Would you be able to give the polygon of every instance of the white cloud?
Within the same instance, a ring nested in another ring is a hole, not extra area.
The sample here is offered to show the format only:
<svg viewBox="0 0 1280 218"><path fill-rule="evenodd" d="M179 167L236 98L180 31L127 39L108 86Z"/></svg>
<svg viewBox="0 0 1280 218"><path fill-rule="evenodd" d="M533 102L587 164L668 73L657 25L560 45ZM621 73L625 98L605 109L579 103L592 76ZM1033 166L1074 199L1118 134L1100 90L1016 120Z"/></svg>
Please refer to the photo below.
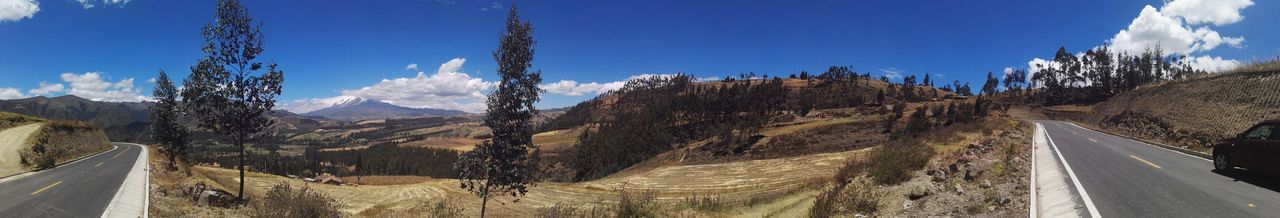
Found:
<svg viewBox="0 0 1280 218"><path fill-rule="evenodd" d="M329 107L341 102L343 102L357 98L353 96L334 96L336 97L322 98L318 98L304 99L281 102L277 105L280 109L283 109L295 113L305 113Z"/></svg>
<svg viewBox="0 0 1280 218"><path fill-rule="evenodd" d="M93 8L99 3L103 5L117 5L122 6L131 0L75 0L80 3L84 9L88 9Z"/></svg>
<svg viewBox="0 0 1280 218"><path fill-rule="evenodd" d="M16 21L27 18L31 18L40 10L39 5L35 0L0 0L0 23L7 21Z"/></svg>
<svg viewBox="0 0 1280 218"><path fill-rule="evenodd" d="M902 75L905 71L895 68L891 67L889 68L882 68L878 70L883 74L883 76L893 79L902 78L903 76Z"/></svg>
<svg viewBox="0 0 1280 218"><path fill-rule="evenodd" d="M606 83L599 83L595 82L578 84L578 82L570 80L561 80L561 81L554 83L540 85L540 87L548 93L558 94L568 96L581 96L587 94L591 94L596 95L621 88L625 83L625 81L618 81Z"/></svg>
<svg viewBox="0 0 1280 218"><path fill-rule="evenodd" d="M455 58L442 64L435 74L428 75L423 72L417 72L416 77L406 78L383 79L379 83L357 89L342 90L339 96L324 98L316 98L285 101L280 102L280 108L296 113L305 113L325 108L341 102L356 98L379 101L399 106L414 108L450 109L471 112L481 112L486 108L485 101L487 96L483 92L496 86L497 82L487 82L462 72L461 68L465 62L466 58ZM416 68L417 64L409 64L405 69Z"/></svg>
<svg viewBox="0 0 1280 218"><path fill-rule="evenodd" d="M152 84L156 83L156 78L152 77L153 78L148 78L150 79L146 80L147 83L151 83Z"/></svg>
<svg viewBox="0 0 1280 218"><path fill-rule="evenodd" d="M1212 50L1223 44L1239 48L1244 41L1244 37L1224 37L1216 31L1204 26L1194 26L1209 23L1219 26L1243 21L1240 10L1253 4L1250 0L1175 0L1168 3L1158 10L1154 6L1146 5L1127 28L1119 32L1109 41L1118 52L1138 53L1148 48L1158 46L1173 54L1181 54L1185 55L1193 53Z"/></svg>
<svg viewBox="0 0 1280 218"><path fill-rule="evenodd" d="M482 92L495 86L496 82L487 82L459 71L465 62L465 58L455 58L441 65L436 74L428 75L419 71L416 77L408 78L384 79L375 85L352 90L342 90L343 95L359 97L365 99L381 100L388 103L407 107L420 108L452 109L473 112L483 111L485 107L484 101L486 97Z"/></svg>
<svg viewBox="0 0 1280 218"><path fill-rule="evenodd" d="M1188 64L1193 68L1213 72L1219 72L1236 68L1242 65L1242 62L1236 60L1226 59L1219 57L1211 57L1207 55L1202 56L1184 58L1182 61Z"/></svg>
<svg viewBox="0 0 1280 218"><path fill-rule="evenodd" d="M89 72L84 74L64 73L60 76L63 81L69 83L71 88L65 91L67 95L72 95L96 101L121 102L137 102L152 99L146 96L142 96L139 91L133 87L133 78L129 78L115 82L106 81L98 72Z"/></svg>
<svg viewBox="0 0 1280 218"><path fill-rule="evenodd" d="M1055 68L1055 69L1060 65L1056 62L1047 60L1039 58L1035 58L1028 62L1028 73L1033 74L1042 70L1046 69ZM1030 77L1030 75L1027 76Z"/></svg>
<svg viewBox="0 0 1280 218"><path fill-rule="evenodd" d="M570 96L597 95L607 92L617 90L623 87L627 81L642 79L653 77L673 77L677 74L642 74L631 76L623 80L604 83L593 82L587 83L581 83L571 80L563 80L553 83L538 85L548 93ZM695 79L697 81L714 81L719 79L715 77L708 77Z"/></svg>
<svg viewBox="0 0 1280 218"><path fill-rule="evenodd" d="M39 88L29 90L28 92L32 95L47 96L56 93L63 92L65 89L64 85L60 83L52 83L52 84L42 81L39 84Z"/></svg>
<svg viewBox="0 0 1280 218"><path fill-rule="evenodd" d="M0 88L0 100L16 99L21 98L25 98L25 96L18 89L12 88Z"/></svg>
<svg viewBox="0 0 1280 218"><path fill-rule="evenodd" d="M419 70L418 65L419 64L413 63L412 63L408 65L403 69L408 70L418 71Z"/></svg>
<svg viewBox="0 0 1280 218"><path fill-rule="evenodd" d="M1241 10L1254 4L1251 0L1177 0L1166 3L1160 10L1167 15L1184 19L1187 24L1195 25L1198 24L1211 23L1218 26L1239 22L1245 18L1240 13Z"/></svg>

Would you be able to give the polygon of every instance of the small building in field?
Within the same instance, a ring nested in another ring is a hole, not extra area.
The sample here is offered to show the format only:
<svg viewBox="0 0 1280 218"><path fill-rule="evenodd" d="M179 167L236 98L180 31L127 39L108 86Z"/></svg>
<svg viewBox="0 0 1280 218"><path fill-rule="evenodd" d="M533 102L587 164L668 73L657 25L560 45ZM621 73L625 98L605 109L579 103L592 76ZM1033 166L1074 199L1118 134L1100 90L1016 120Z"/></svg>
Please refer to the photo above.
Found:
<svg viewBox="0 0 1280 218"><path fill-rule="evenodd" d="M314 182L325 184L340 185L343 183L342 179L327 173L316 177Z"/></svg>

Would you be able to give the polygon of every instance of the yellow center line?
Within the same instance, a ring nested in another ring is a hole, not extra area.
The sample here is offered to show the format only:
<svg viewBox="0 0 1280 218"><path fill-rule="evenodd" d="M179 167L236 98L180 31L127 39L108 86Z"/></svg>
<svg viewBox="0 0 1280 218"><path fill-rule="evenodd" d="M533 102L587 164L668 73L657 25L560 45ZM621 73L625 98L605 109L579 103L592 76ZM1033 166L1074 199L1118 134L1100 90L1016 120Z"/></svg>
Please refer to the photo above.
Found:
<svg viewBox="0 0 1280 218"><path fill-rule="evenodd" d="M1162 167L1151 162L1138 157L1133 155L1129 155L1133 158L1147 164L1156 168L1161 169Z"/></svg>
<svg viewBox="0 0 1280 218"><path fill-rule="evenodd" d="M57 181L57 182L31 193L31 194L29 195L34 196L55 186L56 186L63 182L61 181Z"/></svg>
<svg viewBox="0 0 1280 218"><path fill-rule="evenodd" d="M113 160L115 158L117 158L121 155L128 151L131 147L127 147L126 150L121 151L121 152L116 155L113 156Z"/></svg>

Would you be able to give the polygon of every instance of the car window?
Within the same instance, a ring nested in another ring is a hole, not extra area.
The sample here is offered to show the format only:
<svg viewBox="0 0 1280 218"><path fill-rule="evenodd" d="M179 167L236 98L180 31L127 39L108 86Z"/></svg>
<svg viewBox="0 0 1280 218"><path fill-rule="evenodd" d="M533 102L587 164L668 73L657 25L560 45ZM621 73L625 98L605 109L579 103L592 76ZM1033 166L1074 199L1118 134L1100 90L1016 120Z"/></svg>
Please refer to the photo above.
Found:
<svg viewBox="0 0 1280 218"><path fill-rule="evenodd" d="M1264 140L1271 139L1273 134L1274 125L1263 125L1255 128L1248 132L1245 137L1247 139L1260 140Z"/></svg>

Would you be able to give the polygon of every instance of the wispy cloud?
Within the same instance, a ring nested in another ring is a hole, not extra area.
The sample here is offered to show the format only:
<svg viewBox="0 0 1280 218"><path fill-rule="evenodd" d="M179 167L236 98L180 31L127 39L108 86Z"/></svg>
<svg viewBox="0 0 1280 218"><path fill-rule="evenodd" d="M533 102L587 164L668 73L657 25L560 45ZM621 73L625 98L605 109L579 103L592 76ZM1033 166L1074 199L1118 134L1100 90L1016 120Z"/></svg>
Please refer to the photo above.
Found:
<svg viewBox="0 0 1280 218"><path fill-rule="evenodd" d="M477 9L480 11L501 10L505 8L500 4L497 2L491 2L493 3L488 6Z"/></svg>
<svg viewBox="0 0 1280 218"><path fill-rule="evenodd" d="M898 69L894 67L889 67L891 68L882 68L877 70L882 73L882 75L891 79L896 79L901 78L903 77L903 73L907 72L906 71Z"/></svg>
<svg viewBox="0 0 1280 218"><path fill-rule="evenodd" d="M104 5L111 5L122 6L130 2L130 0L75 0L81 4L84 9L90 9L95 7L99 4Z"/></svg>

